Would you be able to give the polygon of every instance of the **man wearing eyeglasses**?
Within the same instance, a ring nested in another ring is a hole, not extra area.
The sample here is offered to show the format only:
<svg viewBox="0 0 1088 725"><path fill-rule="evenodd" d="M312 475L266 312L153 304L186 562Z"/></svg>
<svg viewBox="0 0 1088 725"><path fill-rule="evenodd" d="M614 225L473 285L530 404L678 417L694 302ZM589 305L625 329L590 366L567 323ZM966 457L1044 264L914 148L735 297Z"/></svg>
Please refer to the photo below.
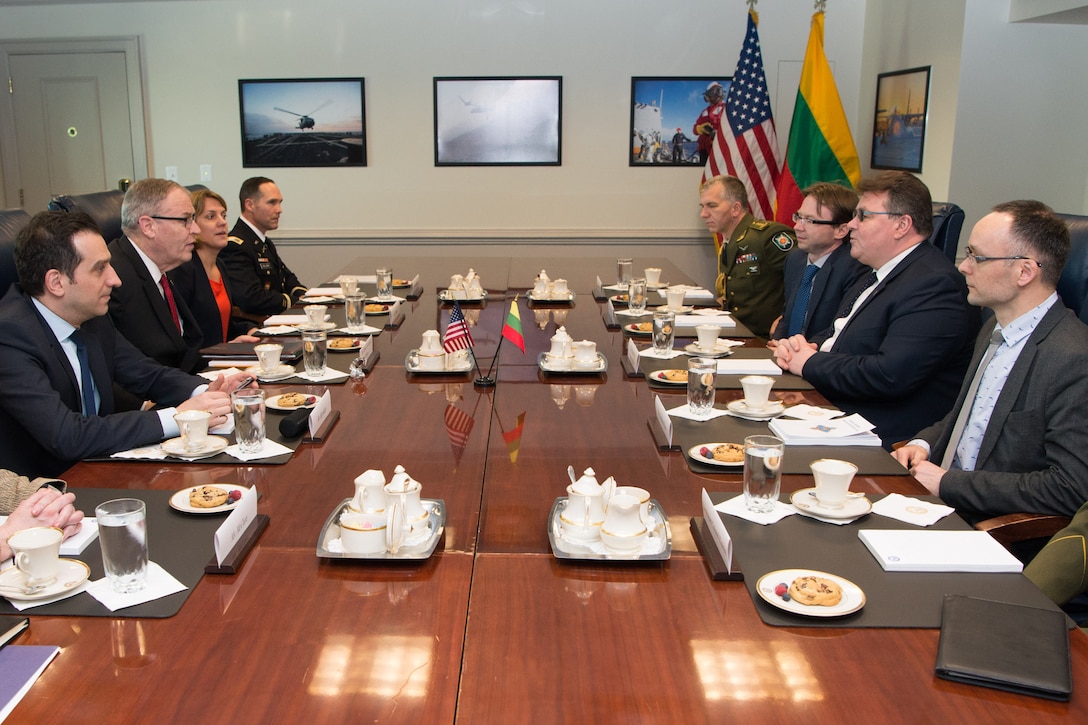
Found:
<svg viewBox="0 0 1088 725"><path fill-rule="evenodd" d="M802 376L833 404L849 413L859 413L873 423L886 448L949 412L971 356L972 342L978 329L978 311L967 304L965 281L945 255L926 241L932 230L932 204L929 189L911 174L891 171L861 181L857 189L860 195L853 219L846 225L851 234L851 255L872 270L849 291L831 327L812 336L794 335L779 342L775 350L778 366Z"/></svg>
<svg viewBox="0 0 1088 725"><path fill-rule="evenodd" d="M704 183L700 190L700 215L710 232L722 236L722 245L719 251L716 291L724 306L758 337L769 339L771 325L781 312L784 299L783 269L786 258L795 245L794 231L785 225L772 221L756 219L749 211L748 195L743 182L732 176L715 176Z"/></svg>
<svg viewBox="0 0 1088 725"><path fill-rule="evenodd" d="M143 353L161 364L192 373L204 366L201 357L202 337L199 325L181 295L176 295L166 273L191 259L197 225L189 192L174 181L150 178L136 182L126 192L121 211L123 236L109 243L112 264L122 284L111 292L109 314L119 332Z"/></svg>
<svg viewBox="0 0 1088 725"><path fill-rule="evenodd" d="M868 270L850 255L848 223L851 219L858 200L856 191L834 183L819 182L803 190L803 202L793 217L798 247L786 260L784 273L785 303L781 317L772 331L771 347L775 346L777 340L797 334L810 336L830 326L845 294Z"/></svg>
<svg viewBox="0 0 1088 725"><path fill-rule="evenodd" d="M995 312L978 334L973 359L952 409L943 419L918 433L916 438L893 454L922 484L949 504L978 518L1017 512L1026 512L1072 516L1088 498L1088 433L1083 410L1088 397L1088 328L1060 301L1055 289L1071 248L1067 225L1040 201L1014 201L998 205L974 226L960 270L967 281L969 302Z"/></svg>

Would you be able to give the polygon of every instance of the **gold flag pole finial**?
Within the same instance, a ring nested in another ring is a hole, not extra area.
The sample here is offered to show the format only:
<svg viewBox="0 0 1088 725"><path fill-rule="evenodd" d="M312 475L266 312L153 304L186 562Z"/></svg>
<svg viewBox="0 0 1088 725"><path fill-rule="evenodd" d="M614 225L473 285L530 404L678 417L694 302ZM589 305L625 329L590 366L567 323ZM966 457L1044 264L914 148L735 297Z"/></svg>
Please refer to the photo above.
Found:
<svg viewBox="0 0 1088 725"><path fill-rule="evenodd" d="M815 11L820 12L826 12L826 0L815 0L814 7Z"/></svg>
<svg viewBox="0 0 1088 725"><path fill-rule="evenodd" d="M750 12L755 12L755 5L757 4L758 0L746 0L746 3L748 7Z"/></svg>

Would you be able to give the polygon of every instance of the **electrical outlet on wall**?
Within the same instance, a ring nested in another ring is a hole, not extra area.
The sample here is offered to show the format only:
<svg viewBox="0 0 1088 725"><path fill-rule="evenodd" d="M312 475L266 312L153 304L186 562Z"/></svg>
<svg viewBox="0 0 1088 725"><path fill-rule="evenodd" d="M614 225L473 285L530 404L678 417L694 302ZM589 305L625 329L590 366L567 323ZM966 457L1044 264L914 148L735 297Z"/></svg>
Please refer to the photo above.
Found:
<svg viewBox="0 0 1088 725"><path fill-rule="evenodd" d="M165 179L177 182L178 180L178 166L165 166Z"/></svg>

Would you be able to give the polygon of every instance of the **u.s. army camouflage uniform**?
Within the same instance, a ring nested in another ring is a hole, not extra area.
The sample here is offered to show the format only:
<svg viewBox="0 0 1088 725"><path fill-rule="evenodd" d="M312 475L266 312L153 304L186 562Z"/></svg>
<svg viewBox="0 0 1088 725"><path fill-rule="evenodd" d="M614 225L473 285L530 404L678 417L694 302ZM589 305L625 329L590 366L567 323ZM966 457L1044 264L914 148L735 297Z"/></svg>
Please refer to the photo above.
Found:
<svg viewBox="0 0 1088 725"><path fill-rule="evenodd" d="M716 292L736 318L760 338L769 338L771 324L781 313L784 302L784 282L783 271L786 258L794 248L796 243L794 230L780 223L756 219L748 213L741 220L727 243L723 244L719 254Z"/></svg>

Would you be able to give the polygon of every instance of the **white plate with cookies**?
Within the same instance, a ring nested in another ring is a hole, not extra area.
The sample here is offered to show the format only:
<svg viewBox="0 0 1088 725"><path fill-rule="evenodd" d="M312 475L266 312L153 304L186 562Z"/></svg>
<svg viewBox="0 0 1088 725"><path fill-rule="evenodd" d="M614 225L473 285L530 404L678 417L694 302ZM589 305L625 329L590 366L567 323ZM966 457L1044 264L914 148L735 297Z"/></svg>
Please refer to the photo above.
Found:
<svg viewBox="0 0 1088 725"><path fill-rule="evenodd" d="M836 575L820 571L801 569L782 569L764 575L757 582L756 591L763 600L779 609L804 616L819 617L835 617L848 615L861 609L866 603L865 593L855 583ZM785 585L788 599L778 592L780 585Z"/></svg>
<svg viewBox="0 0 1088 725"><path fill-rule="evenodd" d="M266 399L266 407L272 409L282 411L293 411L302 408L313 408L320 399L319 396L309 395L301 393L294 392L271 396Z"/></svg>
<svg viewBox="0 0 1088 725"><path fill-rule="evenodd" d="M186 513L197 514L215 514L228 512L234 509L238 501L250 494L251 489L247 487L223 483L185 488L172 495L169 501L169 505L176 510ZM232 497L232 491L237 491L241 494L239 498Z"/></svg>
<svg viewBox="0 0 1088 725"><path fill-rule="evenodd" d="M688 378L688 371L679 369L665 369L654 371L647 376L655 382L667 385L682 385L686 386Z"/></svg>
<svg viewBox="0 0 1088 725"><path fill-rule="evenodd" d="M688 455L695 461L709 465L727 467L744 467L744 447L742 443L711 442L699 444L691 447L688 451Z"/></svg>

